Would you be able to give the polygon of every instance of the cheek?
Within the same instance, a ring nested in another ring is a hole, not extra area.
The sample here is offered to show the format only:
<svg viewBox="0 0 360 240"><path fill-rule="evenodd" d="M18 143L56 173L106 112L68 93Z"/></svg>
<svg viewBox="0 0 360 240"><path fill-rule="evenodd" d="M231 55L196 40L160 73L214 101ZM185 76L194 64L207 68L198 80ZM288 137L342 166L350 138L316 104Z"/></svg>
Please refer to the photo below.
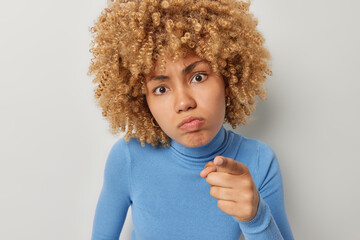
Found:
<svg viewBox="0 0 360 240"><path fill-rule="evenodd" d="M164 122L167 122L167 119L169 115L169 110L168 101L164 101L152 98L152 97L148 98L147 99L147 103L150 111L153 116L158 123L160 124Z"/></svg>
<svg viewBox="0 0 360 240"><path fill-rule="evenodd" d="M215 117L219 116L220 117L225 114L225 95L224 91L221 91L222 87L217 85L209 90L210 91L203 92L202 94L200 93L199 97L199 101L201 101L201 104L205 110L207 110L209 114Z"/></svg>
<svg viewBox="0 0 360 240"><path fill-rule="evenodd" d="M210 103L213 105L208 107L212 110L213 116L214 118L223 119L225 116L225 98L223 94L219 94L218 96L214 97L212 102Z"/></svg>

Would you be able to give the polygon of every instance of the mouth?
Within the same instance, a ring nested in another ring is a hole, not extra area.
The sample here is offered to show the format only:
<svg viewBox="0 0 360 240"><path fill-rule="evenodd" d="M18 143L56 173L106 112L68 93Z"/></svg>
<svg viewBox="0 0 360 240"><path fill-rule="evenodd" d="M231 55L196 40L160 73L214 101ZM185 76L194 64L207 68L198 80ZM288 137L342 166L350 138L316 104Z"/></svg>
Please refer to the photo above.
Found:
<svg viewBox="0 0 360 240"><path fill-rule="evenodd" d="M205 122L205 120L201 118L195 117L188 117L180 123L178 127L183 130L194 131L199 129Z"/></svg>

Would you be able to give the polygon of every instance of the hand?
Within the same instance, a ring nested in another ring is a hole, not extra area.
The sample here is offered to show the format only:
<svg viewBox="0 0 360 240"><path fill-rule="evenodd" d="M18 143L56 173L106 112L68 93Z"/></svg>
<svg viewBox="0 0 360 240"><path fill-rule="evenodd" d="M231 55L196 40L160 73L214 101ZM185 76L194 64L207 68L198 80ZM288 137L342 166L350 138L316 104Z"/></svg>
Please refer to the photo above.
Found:
<svg viewBox="0 0 360 240"><path fill-rule="evenodd" d="M220 156L214 158L214 162L210 161L205 165L205 169L201 171L200 176L206 179L207 183L211 186L210 195L217 199L218 199L217 205L224 213L234 216L238 221L247 222L254 218L256 214L259 201L259 196L258 191L251 175L247 167L243 164L233 159Z"/></svg>

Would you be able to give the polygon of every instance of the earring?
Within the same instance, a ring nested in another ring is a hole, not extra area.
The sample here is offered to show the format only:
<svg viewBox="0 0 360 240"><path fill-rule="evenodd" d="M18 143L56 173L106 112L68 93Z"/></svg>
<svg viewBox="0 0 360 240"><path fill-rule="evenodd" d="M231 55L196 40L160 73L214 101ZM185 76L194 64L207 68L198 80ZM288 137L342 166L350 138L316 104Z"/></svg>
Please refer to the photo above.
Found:
<svg viewBox="0 0 360 240"><path fill-rule="evenodd" d="M152 125L155 127L160 127L154 123L154 118L152 116L151 121Z"/></svg>
<svg viewBox="0 0 360 240"><path fill-rule="evenodd" d="M228 107L230 105L230 101L231 101L230 97L226 97L226 106Z"/></svg>

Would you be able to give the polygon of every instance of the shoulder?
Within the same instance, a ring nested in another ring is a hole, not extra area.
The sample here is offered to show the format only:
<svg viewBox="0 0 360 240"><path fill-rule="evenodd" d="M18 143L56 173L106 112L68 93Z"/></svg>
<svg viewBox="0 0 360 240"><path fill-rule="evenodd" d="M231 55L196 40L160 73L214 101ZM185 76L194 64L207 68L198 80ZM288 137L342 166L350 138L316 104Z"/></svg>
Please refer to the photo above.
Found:
<svg viewBox="0 0 360 240"><path fill-rule="evenodd" d="M129 141L126 141L125 138L120 138L114 143L111 149L111 151L117 152L118 153L120 152L124 154L125 152L129 154L131 152L148 151L150 148L151 150L151 145L146 143L145 142L145 146L141 146L141 145L140 141L136 138L130 138Z"/></svg>
<svg viewBox="0 0 360 240"><path fill-rule="evenodd" d="M243 154L250 155L254 157L262 159L265 158L269 157L273 157L275 154L274 150L266 143L257 139L251 138L246 137L240 134L234 132L230 130L227 130L228 133L232 142L234 149L234 147Z"/></svg>
<svg viewBox="0 0 360 240"><path fill-rule="evenodd" d="M114 142L110 149L107 160L107 165L112 167L113 168L120 167L125 168L123 167L129 166L132 158L132 152L138 152L142 149L140 142L136 139L132 138L128 141L127 142L124 138L120 138Z"/></svg>
<svg viewBox="0 0 360 240"><path fill-rule="evenodd" d="M121 139L116 140L114 144L111 146L106 162L105 172L109 172L115 169L119 168L124 169L124 166L127 166L130 158L128 152L129 154L128 147L126 142L123 138L119 138Z"/></svg>
<svg viewBox="0 0 360 240"><path fill-rule="evenodd" d="M263 182L265 177L270 173L279 173L280 169L276 154L272 147L268 144L260 140L246 137L240 134L230 131L229 130L229 134L231 134L233 139L233 144L231 148L237 151L236 156L236 160L240 161L246 165L249 169L255 180L259 183Z"/></svg>
<svg viewBox="0 0 360 240"><path fill-rule="evenodd" d="M149 151L151 151L151 145L147 144L143 147L138 139L134 138L130 138L129 141L126 141L125 138L121 138L116 140L111 147L106 161L105 172L108 175L128 175L134 165L137 161L135 160L141 160L145 156L149 156Z"/></svg>
<svg viewBox="0 0 360 240"><path fill-rule="evenodd" d="M124 158L124 156L128 155L128 144L125 140L124 138L119 138L121 139L116 140L114 144L111 147L109 155L110 158L114 158L118 159L120 158Z"/></svg>
<svg viewBox="0 0 360 240"><path fill-rule="evenodd" d="M159 154L161 147L157 146L152 146L152 145L147 143L146 142L144 146L142 146L140 141L136 138L130 138L128 142L123 138L119 138L113 145L111 149L110 154L117 158L118 158L122 161L126 161L125 160L133 163L144 158L144 156L150 157L154 155Z"/></svg>

